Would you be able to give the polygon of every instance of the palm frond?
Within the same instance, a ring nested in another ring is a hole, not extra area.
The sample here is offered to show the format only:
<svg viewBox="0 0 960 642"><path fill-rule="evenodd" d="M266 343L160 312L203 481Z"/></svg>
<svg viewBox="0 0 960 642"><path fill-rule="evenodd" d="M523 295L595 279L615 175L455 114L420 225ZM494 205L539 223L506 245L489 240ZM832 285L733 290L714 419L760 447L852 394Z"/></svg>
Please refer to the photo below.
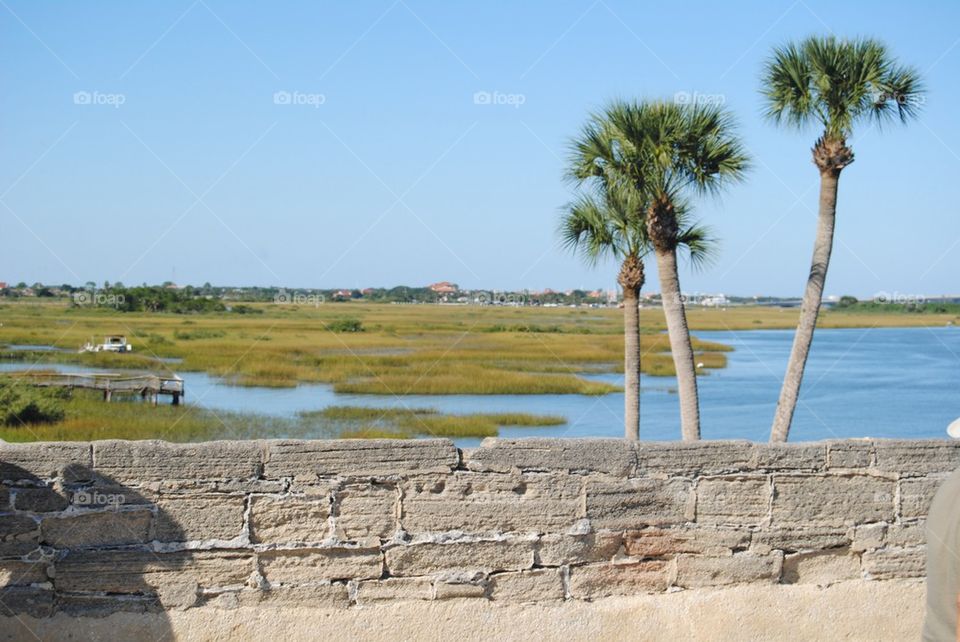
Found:
<svg viewBox="0 0 960 642"><path fill-rule="evenodd" d="M766 102L765 114L777 123L801 129L815 121L822 126L825 136L837 139L849 138L857 122L870 119L880 124L897 121L903 122L917 115L923 99L923 88L918 71L898 64L882 43L873 39L844 40L830 36L810 38L775 49L762 74L762 92Z"/></svg>

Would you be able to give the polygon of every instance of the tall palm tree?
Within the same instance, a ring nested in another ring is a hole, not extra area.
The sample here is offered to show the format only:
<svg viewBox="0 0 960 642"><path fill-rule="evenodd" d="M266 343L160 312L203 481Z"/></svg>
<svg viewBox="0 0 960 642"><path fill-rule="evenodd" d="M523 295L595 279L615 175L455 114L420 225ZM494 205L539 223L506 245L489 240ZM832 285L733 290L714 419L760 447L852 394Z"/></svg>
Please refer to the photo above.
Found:
<svg viewBox="0 0 960 642"><path fill-rule="evenodd" d="M583 194L567 207L561 220L559 232L564 245L580 252L590 264L595 265L603 259L611 257L621 262L617 280L623 291L624 319L625 439L634 440L639 439L640 383L641 353L640 345L639 294L645 280L643 257L649 250L644 224L642 203L636 194L623 189L610 188L597 195Z"/></svg>
<svg viewBox="0 0 960 642"><path fill-rule="evenodd" d="M765 69L762 81L768 116L775 122L799 129L813 123L823 129L812 150L813 162L820 174L819 214L812 261L801 308L800 317L771 432L771 442L786 442L799 395L805 366L813 338L832 249L836 212L838 181L841 171L854 160L854 154L847 142L856 123L872 120L878 124L897 120L904 122L917 113L922 90L917 72L894 61L882 44L872 39L842 40L831 37L813 37L775 50Z"/></svg>
<svg viewBox="0 0 960 642"><path fill-rule="evenodd" d="M607 258L613 258L621 262L617 280L623 291L624 319L625 434L630 441L639 439L641 354L639 308L639 294L645 280L643 259L651 250L645 223L646 208L641 197L629 186L618 186L599 184L596 194L582 194L566 207L560 223L560 236L564 245L580 253L589 264L594 265ZM688 249L693 264L701 264L711 255L714 245L710 232L704 226L688 222L685 210L681 211L679 243Z"/></svg>
<svg viewBox="0 0 960 642"><path fill-rule="evenodd" d="M681 217L691 196L718 192L729 183L743 178L749 161L736 134L732 115L716 105L683 105L661 101L624 102L616 101L591 119L574 145L572 176L580 180L594 179L601 184L626 184L642 195L646 209L645 228L658 266L662 301L678 383L683 440L700 439L699 407L694 356L680 288L676 251L681 244Z"/></svg>

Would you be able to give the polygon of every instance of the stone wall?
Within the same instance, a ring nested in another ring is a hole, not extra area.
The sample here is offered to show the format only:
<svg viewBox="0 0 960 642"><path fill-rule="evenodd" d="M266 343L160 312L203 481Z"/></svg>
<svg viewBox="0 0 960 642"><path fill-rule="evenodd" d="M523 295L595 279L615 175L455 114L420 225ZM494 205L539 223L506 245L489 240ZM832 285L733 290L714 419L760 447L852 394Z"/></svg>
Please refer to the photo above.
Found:
<svg viewBox="0 0 960 642"><path fill-rule="evenodd" d="M646 596L730 585L829 585L844 581L873 584L924 576L923 518L939 482L960 463L960 444L937 441L839 441L776 446L736 442L632 444L619 440L489 439L480 448L460 451L448 440L210 442L198 444L110 441L87 443L0 444L0 613L33 618L103 616L113 613L167 613L196 608L319 607L341 610L372 605L465 598L477 605L536 603L573 606L613 596Z"/></svg>

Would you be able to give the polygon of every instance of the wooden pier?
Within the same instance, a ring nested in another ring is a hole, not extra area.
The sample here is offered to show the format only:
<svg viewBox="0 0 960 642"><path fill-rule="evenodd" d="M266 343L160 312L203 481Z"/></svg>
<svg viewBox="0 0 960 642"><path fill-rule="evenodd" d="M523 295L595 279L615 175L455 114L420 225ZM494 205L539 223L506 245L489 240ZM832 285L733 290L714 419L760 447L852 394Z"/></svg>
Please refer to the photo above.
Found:
<svg viewBox="0 0 960 642"><path fill-rule="evenodd" d="M14 377L40 387L51 387L91 389L103 391L104 401L110 402L115 394L138 394L145 400L156 406L160 395L171 396L173 405L178 405L185 394L183 379L176 375L137 374L133 375L94 373L90 374L76 373L24 372L26 373L10 373Z"/></svg>

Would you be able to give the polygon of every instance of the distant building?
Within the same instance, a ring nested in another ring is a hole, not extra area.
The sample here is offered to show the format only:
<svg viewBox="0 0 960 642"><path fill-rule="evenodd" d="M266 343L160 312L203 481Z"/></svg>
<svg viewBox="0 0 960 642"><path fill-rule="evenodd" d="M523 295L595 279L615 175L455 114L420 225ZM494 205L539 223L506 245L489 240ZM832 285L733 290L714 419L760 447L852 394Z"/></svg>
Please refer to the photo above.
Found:
<svg viewBox="0 0 960 642"><path fill-rule="evenodd" d="M8 286L6 282L4 282L0 281L0 289L6 289Z"/></svg>
<svg viewBox="0 0 960 642"><path fill-rule="evenodd" d="M429 285L428 288L432 291L439 294L453 294L459 292L459 287L454 283L444 281Z"/></svg>
<svg viewBox="0 0 960 642"><path fill-rule="evenodd" d="M721 293L716 295L703 297L700 301L701 305L707 307L720 307L728 305L729 301L725 295Z"/></svg>

